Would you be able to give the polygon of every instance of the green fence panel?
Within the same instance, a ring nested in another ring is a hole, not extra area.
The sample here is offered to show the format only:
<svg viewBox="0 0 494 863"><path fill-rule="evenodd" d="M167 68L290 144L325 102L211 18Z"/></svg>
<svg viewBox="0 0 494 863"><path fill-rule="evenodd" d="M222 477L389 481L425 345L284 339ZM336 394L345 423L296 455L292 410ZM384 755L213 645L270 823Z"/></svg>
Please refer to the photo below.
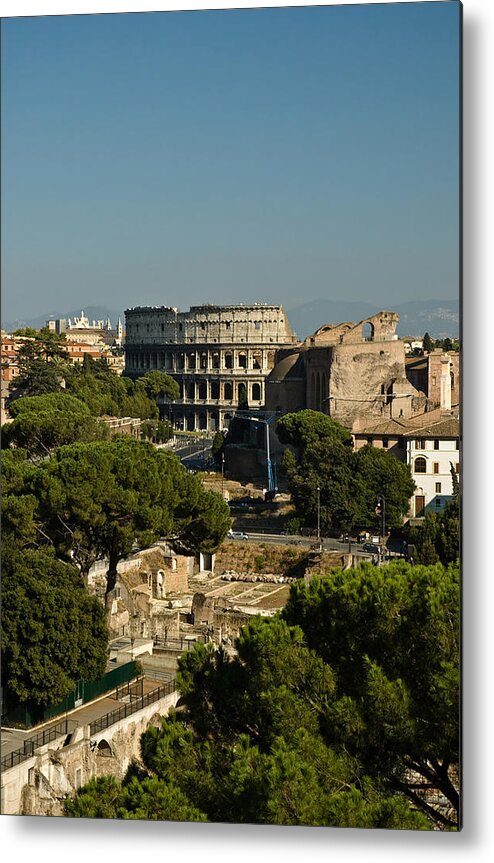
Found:
<svg viewBox="0 0 494 863"><path fill-rule="evenodd" d="M84 682L84 703L88 702L101 695L129 681L138 676L138 667L136 661L131 661L106 673L105 676L95 681Z"/></svg>
<svg viewBox="0 0 494 863"><path fill-rule="evenodd" d="M95 681L78 681L73 691L61 702L56 705L47 705L43 710L37 710L27 705L13 703L5 692L5 715L1 718L4 725L28 728L70 711L76 706L76 699L79 695L78 706L80 701L84 704L108 692L138 676L138 666L135 660L116 667Z"/></svg>

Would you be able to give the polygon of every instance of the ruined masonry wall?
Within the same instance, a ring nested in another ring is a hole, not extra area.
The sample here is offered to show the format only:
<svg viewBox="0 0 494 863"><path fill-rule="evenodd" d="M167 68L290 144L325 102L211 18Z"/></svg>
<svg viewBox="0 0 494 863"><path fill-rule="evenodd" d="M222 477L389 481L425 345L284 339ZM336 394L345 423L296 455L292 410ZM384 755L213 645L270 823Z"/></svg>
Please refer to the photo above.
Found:
<svg viewBox="0 0 494 863"><path fill-rule="evenodd" d="M155 344L182 344L260 343L283 342L292 340L293 336L291 328L282 308L275 305L254 304L250 305L228 305L222 306L208 305L191 307L189 311L182 312L170 307L137 307L126 310L126 345Z"/></svg>
<svg viewBox="0 0 494 863"><path fill-rule="evenodd" d="M64 737L42 747L33 757L2 773L2 814L16 814L58 816L63 815L63 800L92 778L105 775L112 775L119 779L123 778L132 760L140 757L139 741L142 734L150 724L159 725L160 721L177 702L179 692L174 692L89 738L89 725L78 727L69 744L64 746Z"/></svg>

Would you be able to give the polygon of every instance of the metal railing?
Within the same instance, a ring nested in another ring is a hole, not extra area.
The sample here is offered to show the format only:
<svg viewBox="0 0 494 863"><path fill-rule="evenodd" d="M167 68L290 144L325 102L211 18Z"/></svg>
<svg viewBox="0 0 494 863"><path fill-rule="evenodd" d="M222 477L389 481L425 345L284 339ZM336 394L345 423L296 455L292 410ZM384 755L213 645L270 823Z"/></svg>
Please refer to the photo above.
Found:
<svg viewBox="0 0 494 863"><path fill-rule="evenodd" d="M23 747L16 750L2 757L1 765L3 770L11 768L26 760L34 755L36 749L54 740L59 737L69 734L69 719L65 720L25 740Z"/></svg>
<svg viewBox="0 0 494 863"><path fill-rule="evenodd" d="M192 638L180 638L170 637L162 638L164 637L154 636L153 641L154 647L163 648L169 647L173 649L179 649L182 651L190 651L198 643L204 643L204 636L198 635Z"/></svg>
<svg viewBox="0 0 494 863"><path fill-rule="evenodd" d="M175 678L144 695L137 695L137 687L142 686L142 680L131 682L125 686L119 687L119 698L127 694L131 694L131 701L97 719L90 724L90 736L137 712L149 705L174 692L177 688ZM1 764L2 770L7 770L19 764L33 756L38 748L52 741L69 733L69 724L74 728L74 721L67 719L25 740L22 747L2 757ZM128 692L123 691L128 688Z"/></svg>
<svg viewBox="0 0 494 863"><path fill-rule="evenodd" d="M175 679L171 680L148 693L104 715L90 724L90 737L129 716L137 712L147 706L174 692L177 688Z"/></svg>
<svg viewBox="0 0 494 863"><path fill-rule="evenodd" d="M144 676L140 676L140 677L117 687L115 691L115 700L122 700L125 696L130 696L131 698L140 697L143 695L143 690Z"/></svg>

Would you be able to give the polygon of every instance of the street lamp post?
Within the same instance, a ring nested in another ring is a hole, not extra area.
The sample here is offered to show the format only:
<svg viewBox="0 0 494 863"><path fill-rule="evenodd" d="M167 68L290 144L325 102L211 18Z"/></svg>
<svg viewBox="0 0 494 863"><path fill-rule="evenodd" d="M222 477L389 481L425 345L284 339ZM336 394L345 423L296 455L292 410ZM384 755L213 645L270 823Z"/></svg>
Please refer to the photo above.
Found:
<svg viewBox="0 0 494 863"><path fill-rule="evenodd" d="M382 526L382 536L384 541L386 534L386 516L385 512L386 500L384 494L379 494L377 497L378 510L381 514Z"/></svg>
<svg viewBox="0 0 494 863"><path fill-rule="evenodd" d="M320 513L320 487L318 483L317 490L317 538L319 549L321 546L321 536Z"/></svg>
<svg viewBox="0 0 494 863"><path fill-rule="evenodd" d="M221 477L222 497L224 500L224 471L225 457L224 453L222 453L221 460Z"/></svg>

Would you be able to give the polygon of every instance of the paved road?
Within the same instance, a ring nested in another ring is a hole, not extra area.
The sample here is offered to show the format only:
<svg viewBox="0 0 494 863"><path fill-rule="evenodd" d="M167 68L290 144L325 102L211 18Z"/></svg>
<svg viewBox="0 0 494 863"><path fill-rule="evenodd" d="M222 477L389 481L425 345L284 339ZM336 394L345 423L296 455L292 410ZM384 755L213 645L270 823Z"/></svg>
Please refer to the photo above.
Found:
<svg viewBox="0 0 494 863"><path fill-rule="evenodd" d="M316 537L308 537L297 535L291 535L271 533L246 530L249 542L262 542L275 544L294 545L310 548L318 543ZM348 542L344 542L334 539L322 538L322 546L324 550L329 551L333 550L342 553L346 553L350 552L356 554L367 554L362 549L360 543L352 542L350 548Z"/></svg>
<svg viewBox="0 0 494 863"><path fill-rule="evenodd" d="M185 465L187 462L196 460L200 462L211 457L211 440L206 440L204 441L182 443L182 442L176 444L172 451L176 454Z"/></svg>
<svg viewBox="0 0 494 863"><path fill-rule="evenodd" d="M265 543L289 545L294 545L302 548L305 547L309 549L317 546L317 541L315 537L306 537L298 535L289 535L245 530L248 537L248 542L253 543ZM321 544L324 551L333 551L342 554L349 554L371 560L378 554L377 550L374 554L363 550L362 545L354 541L349 544L347 540L345 542L330 538L323 538ZM240 539L232 538L239 542L246 541Z"/></svg>

